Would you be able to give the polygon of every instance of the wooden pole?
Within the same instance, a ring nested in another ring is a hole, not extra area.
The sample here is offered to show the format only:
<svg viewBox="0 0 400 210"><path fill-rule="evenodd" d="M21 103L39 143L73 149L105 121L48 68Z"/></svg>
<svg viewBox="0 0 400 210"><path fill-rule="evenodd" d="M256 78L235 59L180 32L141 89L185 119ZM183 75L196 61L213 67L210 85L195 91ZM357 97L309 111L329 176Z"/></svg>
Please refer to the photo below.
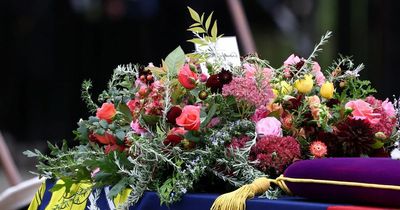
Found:
<svg viewBox="0 0 400 210"><path fill-rule="evenodd" d="M247 54L256 52L256 49L254 41L251 32L243 7L240 1L241 0L226 0L227 3L237 32L243 51L245 51L241 53Z"/></svg>

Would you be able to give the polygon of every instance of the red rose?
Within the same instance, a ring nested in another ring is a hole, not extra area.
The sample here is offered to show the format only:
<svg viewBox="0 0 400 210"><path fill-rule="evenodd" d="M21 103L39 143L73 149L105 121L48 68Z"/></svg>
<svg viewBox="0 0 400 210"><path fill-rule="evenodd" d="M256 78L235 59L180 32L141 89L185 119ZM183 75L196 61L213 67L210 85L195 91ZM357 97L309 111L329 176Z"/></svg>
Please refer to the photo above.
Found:
<svg viewBox="0 0 400 210"><path fill-rule="evenodd" d="M176 117L176 124L183 127L187 130L198 130L200 126L200 107L191 105L188 105L184 107L181 114L177 119Z"/></svg>
<svg viewBox="0 0 400 210"><path fill-rule="evenodd" d="M179 107L175 106L171 107L167 114L166 119L167 117L167 122L172 124L176 124L176 118L180 116L182 112L182 111Z"/></svg>
<svg viewBox="0 0 400 210"><path fill-rule="evenodd" d="M170 144L175 145L181 142L184 138L185 133L187 132L184 128L180 127L174 127L169 131L167 136L165 140L164 139L164 144L166 145Z"/></svg>
<svg viewBox="0 0 400 210"><path fill-rule="evenodd" d="M125 146L123 145L111 144L113 145L108 145L106 146L104 151L106 155L107 154L108 154L113 151L117 151L117 150L121 152L123 152L125 150Z"/></svg>
<svg viewBox="0 0 400 210"><path fill-rule="evenodd" d="M116 108L115 110L114 104L110 103L103 103L101 108L98 108L96 113L96 117L97 117L101 120L105 120L110 123L111 122L113 117L114 117L116 113Z"/></svg>
<svg viewBox="0 0 400 210"><path fill-rule="evenodd" d="M115 137L111 134L107 132L103 135L101 135L94 133L93 134L97 141L98 142L102 144L115 144L116 142L116 141Z"/></svg>
<svg viewBox="0 0 400 210"><path fill-rule="evenodd" d="M188 89L194 89L196 86L196 81L198 78L197 74L194 72L190 70L189 64L185 64L179 71L178 76L178 80L182 85L184 87Z"/></svg>

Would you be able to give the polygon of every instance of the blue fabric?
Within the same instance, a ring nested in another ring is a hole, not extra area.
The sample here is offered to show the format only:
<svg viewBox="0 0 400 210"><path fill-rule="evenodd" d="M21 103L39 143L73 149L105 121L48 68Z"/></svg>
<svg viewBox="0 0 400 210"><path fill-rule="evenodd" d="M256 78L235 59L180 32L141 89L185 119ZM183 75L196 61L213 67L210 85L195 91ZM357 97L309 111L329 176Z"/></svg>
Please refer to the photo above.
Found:
<svg viewBox="0 0 400 210"><path fill-rule="evenodd" d="M168 207L164 205L160 206L160 201L157 194L154 192L145 192L143 196L138 203L130 207L130 210L202 210L208 210L211 206L218 195L216 194L209 194L203 193L195 194L189 193L184 196L180 202L173 204ZM257 198L247 201L246 206L246 210L290 210L294 209L299 210L327 210L328 207L338 205L336 204L332 204L316 202L297 197L284 197L277 200L271 200L264 198ZM49 190L54 186L54 182L47 180L46 183L46 188L40 206L36 209L40 210L44 210L47 206L51 198L52 194ZM96 202L97 207L102 210L111 210L115 208L109 206L106 196L105 188L102 188L99 197ZM90 206L90 201L88 201L86 206Z"/></svg>
<svg viewBox="0 0 400 210"><path fill-rule="evenodd" d="M130 210L193 210L208 210L218 195L214 194L188 194L184 196L181 202L168 206L160 206L158 197L156 193L152 192L146 192L140 202L134 206L131 207ZM326 210L328 207L334 205L332 204L320 203L307 201L307 200L295 197L287 197L276 200L271 200L263 198L257 198L249 200L246 204L247 210L294 210L292 209L301 210Z"/></svg>

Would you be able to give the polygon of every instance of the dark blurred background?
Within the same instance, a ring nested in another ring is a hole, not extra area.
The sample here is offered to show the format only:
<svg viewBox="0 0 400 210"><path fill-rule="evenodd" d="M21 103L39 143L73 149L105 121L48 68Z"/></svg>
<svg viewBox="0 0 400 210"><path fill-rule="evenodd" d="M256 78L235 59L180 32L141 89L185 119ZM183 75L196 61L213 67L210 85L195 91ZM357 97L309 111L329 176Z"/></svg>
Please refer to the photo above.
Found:
<svg viewBox="0 0 400 210"><path fill-rule="evenodd" d="M194 49L186 40L192 37L186 29L192 22L185 6L189 6L200 12L213 12L219 23L219 31L227 35L235 35L237 31L227 4L228 0L106 0L5 0L0 3L0 28L1 72L0 127L16 160L18 167L32 169L33 161L21 156L23 150L37 147L44 150L46 141L56 142L62 139L73 140L72 130L76 128L76 123L79 119L88 117L88 112L80 97L80 89L83 79L92 79L94 86L93 93L95 97L104 88L113 70L118 64L137 63L145 64L152 62L159 64L160 60L180 44L187 53ZM260 0L256 1L241 1L246 14L258 53L277 67L293 52L307 58L314 45L327 30L332 30L334 35L318 59L322 68L327 68L339 54L352 55L356 63L364 63L367 67L362 73L362 78L371 80L373 84L379 91L378 96L384 98L400 94L397 79L399 75L398 66L399 61L397 52L400 46L399 35L400 1L392 0ZM243 42L238 44L243 50Z"/></svg>

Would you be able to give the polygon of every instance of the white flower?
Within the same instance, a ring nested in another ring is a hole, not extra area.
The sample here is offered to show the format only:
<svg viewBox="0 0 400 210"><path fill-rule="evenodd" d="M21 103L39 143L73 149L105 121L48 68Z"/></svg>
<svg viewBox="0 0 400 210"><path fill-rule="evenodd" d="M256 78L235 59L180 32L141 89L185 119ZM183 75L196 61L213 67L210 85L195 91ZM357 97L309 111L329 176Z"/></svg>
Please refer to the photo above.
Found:
<svg viewBox="0 0 400 210"><path fill-rule="evenodd" d="M400 149L398 148L394 148L396 149L392 150L391 154L391 158L394 159L400 160Z"/></svg>

